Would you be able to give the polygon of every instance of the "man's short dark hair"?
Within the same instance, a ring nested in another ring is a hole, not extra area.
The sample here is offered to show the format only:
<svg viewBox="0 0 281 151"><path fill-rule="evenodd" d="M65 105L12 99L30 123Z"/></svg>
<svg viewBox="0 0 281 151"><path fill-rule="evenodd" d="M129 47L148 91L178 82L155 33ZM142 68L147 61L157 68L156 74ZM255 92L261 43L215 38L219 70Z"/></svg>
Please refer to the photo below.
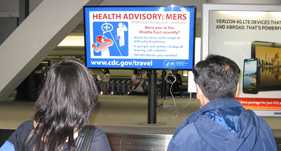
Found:
<svg viewBox="0 0 281 151"><path fill-rule="evenodd" d="M216 55L209 55L206 59L197 63L193 71L194 76L195 80L195 83L198 84L202 91L205 96L210 100L216 99L217 98L234 97L236 92L237 87L237 83L239 82L240 71L239 67L235 62L228 58L222 56Z"/></svg>

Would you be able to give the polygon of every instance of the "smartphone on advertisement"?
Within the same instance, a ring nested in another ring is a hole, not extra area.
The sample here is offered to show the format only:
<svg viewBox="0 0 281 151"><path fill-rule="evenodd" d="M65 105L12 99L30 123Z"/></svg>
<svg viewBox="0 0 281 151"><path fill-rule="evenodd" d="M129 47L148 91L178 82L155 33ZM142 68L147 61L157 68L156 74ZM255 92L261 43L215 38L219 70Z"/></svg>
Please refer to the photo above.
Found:
<svg viewBox="0 0 281 151"><path fill-rule="evenodd" d="M258 93L257 84L258 86L258 77L259 79L258 72L258 63L257 59L244 59L243 76L243 92L246 93L250 93L254 94Z"/></svg>

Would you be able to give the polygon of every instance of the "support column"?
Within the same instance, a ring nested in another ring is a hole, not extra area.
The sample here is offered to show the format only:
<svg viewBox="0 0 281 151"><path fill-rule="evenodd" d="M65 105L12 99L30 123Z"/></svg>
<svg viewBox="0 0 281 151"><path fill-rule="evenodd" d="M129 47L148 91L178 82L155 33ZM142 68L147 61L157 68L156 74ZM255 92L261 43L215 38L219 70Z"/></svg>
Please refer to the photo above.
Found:
<svg viewBox="0 0 281 151"><path fill-rule="evenodd" d="M156 70L150 70L148 71L149 73L149 82L148 99L148 124L155 124L157 121L156 116L157 118L157 90L156 81L157 79Z"/></svg>

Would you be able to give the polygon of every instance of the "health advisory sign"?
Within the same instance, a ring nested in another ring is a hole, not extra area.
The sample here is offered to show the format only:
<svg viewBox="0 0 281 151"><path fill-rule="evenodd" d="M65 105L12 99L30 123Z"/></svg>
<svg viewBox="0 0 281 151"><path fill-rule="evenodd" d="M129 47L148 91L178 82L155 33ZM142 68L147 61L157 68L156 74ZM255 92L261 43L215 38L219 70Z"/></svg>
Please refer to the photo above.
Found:
<svg viewBox="0 0 281 151"><path fill-rule="evenodd" d="M92 68L123 68L162 69L183 69L187 70L192 68L194 60L194 43L195 7L185 7L172 5L166 7L144 6L139 7L129 6L88 6L84 7L85 40L86 62L87 67Z"/></svg>

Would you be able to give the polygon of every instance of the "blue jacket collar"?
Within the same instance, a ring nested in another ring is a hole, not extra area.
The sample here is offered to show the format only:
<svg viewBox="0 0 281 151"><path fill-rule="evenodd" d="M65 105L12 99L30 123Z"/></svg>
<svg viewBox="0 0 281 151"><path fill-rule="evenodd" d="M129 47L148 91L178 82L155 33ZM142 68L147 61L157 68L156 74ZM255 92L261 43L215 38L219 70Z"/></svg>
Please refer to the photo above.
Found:
<svg viewBox="0 0 281 151"><path fill-rule="evenodd" d="M242 105L236 99L232 98L217 98L219 99L212 100L207 104L199 109L198 111L194 112L188 117L185 120L177 129L176 132L177 134L177 130L181 129L183 127L188 124L196 121L197 120L199 116L208 111L217 109L222 108L227 108L238 107L242 108Z"/></svg>
<svg viewBox="0 0 281 151"><path fill-rule="evenodd" d="M233 98L217 98L219 99L210 100L208 104L207 104L202 107L201 107L200 111L201 113L209 110L212 110L220 108L227 108L238 107L242 107L242 106L239 101Z"/></svg>

